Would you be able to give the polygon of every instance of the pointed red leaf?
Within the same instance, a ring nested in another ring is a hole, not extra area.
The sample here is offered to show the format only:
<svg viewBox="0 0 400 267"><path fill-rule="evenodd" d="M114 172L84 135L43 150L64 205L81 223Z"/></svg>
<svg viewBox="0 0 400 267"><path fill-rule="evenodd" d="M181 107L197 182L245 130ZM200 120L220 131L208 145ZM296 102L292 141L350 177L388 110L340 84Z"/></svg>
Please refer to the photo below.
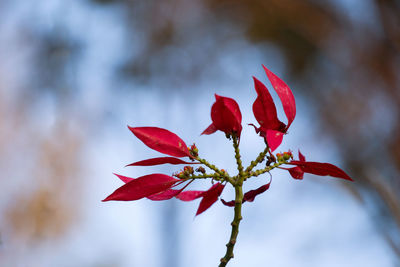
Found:
<svg viewBox="0 0 400 267"><path fill-rule="evenodd" d="M206 191L189 191L191 190L182 192L176 196L176 198L182 201L192 201L203 196L201 195Z"/></svg>
<svg viewBox="0 0 400 267"><path fill-rule="evenodd" d="M353 181L345 172L336 166L329 163L311 162L296 161L292 161L288 164L296 165L301 168L304 172L322 176L328 176L328 175L333 177L340 178L348 180Z"/></svg>
<svg viewBox="0 0 400 267"><path fill-rule="evenodd" d="M277 93L282 103L284 111L288 120L287 126L286 128L287 130L293 121L296 115L296 108L295 99L291 90L287 85L285 82L284 82L277 76L269 70L263 65L262 65L273 87Z"/></svg>
<svg viewBox="0 0 400 267"><path fill-rule="evenodd" d="M271 182L270 182L266 184L259 187L259 188L252 190L249 191L245 193L243 198L243 202L253 202L256 196L264 192L268 189L269 189L270 185Z"/></svg>
<svg viewBox="0 0 400 267"><path fill-rule="evenodd" d="M135 162L127 165L125 166L149 166L165 164L171 164L175 165L182 164L198 164L200 163L191 162L187 162L177 158L171 157L160 157L156 158L153 158Z"/></svg>
<svg viewBox="0 0 400 267"><path fill-rule="evenodd" d="M206 134L204 135L209 135L214 133L218 130L217 129L212 122L201 134L201 135Z"/></svg>
<svg viewBox="0 0 400 267"><path fill-rule="evenodd" d="M184 141L179 137L175 134L165 129L160 128L156 127L129 127L128 127L136 137L140 139L145 145L157 151L171 156L180 157L189 156L190 158L190 153Z"/></svg>
<svg viewBox="0 0 400 267"><path fill-rule="evenodd" d="M166 200L170 199L175 196L179 194L185 187L182 187L184 188L178 190L172 189L168 189L162 192L145 197L151 200L158 201L162 200ZM118 177L125 183L127 183L135 179L133 178L132 178L116 174L114 174Z"/></svg>
<svg viewBox="0 0 400 267"><path fill-rule="evenodd" d="M235 100L231 98L220 96L215 93L216 102L212 105L211 112L211 118L213 123L202 133L205 134L209 134L215 132L215 130L219 130L224 132L228 134L235 132L240 136L242 128L241 123L242 117L239 106Z"/></svg>
<svg viewBox="0 0 400 267"><path fill-rule="evenodd" d="M260 81L257 78L253 77L254 81L255 88L258 96L253 104L253 113L256 119L260 125L260 128L274 130L284 131L287 126L278 119L277 114L276 108L272 98L266 86Z"/></svg>
<svg viewBox="0 0 400 267"><path fill-rule="evenodd" d="M115 175L121 180L125 183L127 183L135 179L133 178L132 178L124 176L114 173L114 175Z"/></svg>
<svg viewBox="0 0 400 267"><path fill-rule="evenodd" d="M299 161L301 161L305 162L306 161L305 157L300 151L299 149L298 151Z"/></svg>
<svg viewBox="0 0 400 267"><path fill-rule="evenodd" d="M209 189L202 194L202 198L203 197L199 205L198 209L196 213L196 216L202 213L212 206L218 199L222 192L225 186L220 183L216 183Z"/></svg>
<svg viewBox="0 0 400 267"><path fill-rule="evenodd" d="M103 201L118 200L127 201L140 199L169 189L171 186L180 180L174 178L167 175L161 174L152 174L144 176L132 180L117 189Z"/></svg>
<svg viewBox="0 0 400 267"><path fill-rule="evenodd" d="M172 198L179 194L182 190L171 189L167 189L166 191L159 193L148 196L146 197L149 199L154 201L158 201L167 200Z"/></svg>
<svg viewBox="0 0 400 267"><path fill-rule="evenodd" d="M289 168L288 170L291 176L295 179L299 179L299 180L303 179L304 175L304 172L300 167L296 166L297 167Z"/></svg>
<svg viewBox="0 0 400 267"><path fill-rule="evenodd" d="M282 142L284 133L283 133L279 131L271 130L267 130L266 133L266 138L265 136L268 145L270 148L272 153L276 148L280 147L279 146Z"/></svg>
<svg viewBox="0 0 400 267"><path fill-rule="evenodd" d="M223 199L221 199L221 202L226 206L231 207L235 206L235 201L233 200L228 202Z"/></svg>

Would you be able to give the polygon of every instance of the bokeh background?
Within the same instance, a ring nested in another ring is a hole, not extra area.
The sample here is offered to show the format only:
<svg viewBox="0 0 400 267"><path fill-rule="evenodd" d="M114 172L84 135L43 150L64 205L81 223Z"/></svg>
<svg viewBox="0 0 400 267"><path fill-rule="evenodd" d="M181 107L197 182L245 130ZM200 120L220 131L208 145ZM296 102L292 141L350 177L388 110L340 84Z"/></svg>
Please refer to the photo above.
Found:
<svg viewBox="0 0 400 267"><path fill-rule="evenodd" d="M207 213L193 218L199 202L185 203L176 201L99 202L121 184L112 172L134 177L154 172L172 173L180 167L123 168L125 164L159 154L146 147L129 132L126 126L159 126L175 132L189 144L196 142L201 155L234 173L235 169L231 146L220 132L209 137L199 135L210 123L209 113L214 93L235 98L241 107L244 123L255 123L250 107L256 97L251 76L255 75L271 88L260 65L264 64L289 84L296 98L298 115L279 150L300 149L309 160L335 163L355 178L354 184L331 178L307 175L303 181L293 180L286 172L274 170L272 188L253 202L245 204L238 242L230 266L399 266L400 252L400 55L400 2L396 0L251 0L166 0L162 1L106 0L45 1L1 0L0 6L0 266L90 266L97 267L116 266L185 267L215 266L225 252L233 211L217 202ZM241 148L246 164L255 157L264 145L251 128L244 126ZM252 189L270 178L266 175L246 184L246 190ZM229 201L233 196L232 190L225 190L222 197ZM284 115L276 94L272 92L282 119ZM196 183L191 188L207 188L210 184Z"/></svg>

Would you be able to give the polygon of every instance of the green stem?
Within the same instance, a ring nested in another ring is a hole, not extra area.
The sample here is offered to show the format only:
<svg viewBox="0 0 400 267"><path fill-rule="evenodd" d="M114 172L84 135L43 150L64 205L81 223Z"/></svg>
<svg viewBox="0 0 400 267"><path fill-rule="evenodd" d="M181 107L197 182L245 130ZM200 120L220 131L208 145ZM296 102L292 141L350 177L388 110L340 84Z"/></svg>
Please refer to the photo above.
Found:
<svg viewBox="0 0 400 267"><path fill-rule="evenodd" d="M265 151L260 152L260 153L257 158L253 161L251 161L251 164L246 168L245 172L248 173L252 171L252 170L255 166L263 161L265 157L269 150L269 148L267 145L265 149L263 150Z"/></svg>
<svg viewBox="0 0 400 267"><path fill-rule="evenodd" d="M217 173L213 174L208 174L198 175L194 175L190 176L189 180L190 179L199 179L214 178L214 180L223 181L224 181L224 179L220 177L221 176Z"/></svg>
<svg viewBox="0 0 400 267"><path fill-rule="evenodd" d="M256 177L260 175L270 171L275 168L283 164L285 164L288 162L286 161L280 161L282 162L277 162L270 166L267 166L266 168L254 171L252 171L249 173L249 177Z"/></svg>
<svg viewBox="0 0 400 267"><path fill-rule="evenodd" d="M244 174L243 167L242 163L241 158L239 147L238 140L237 136L235 134L231 137L233 137L233 144L235 152L235 156L239 173L237 181L243 180Z"/></svg>
<svg viewBox="0 0 400 267"><path fill-rule="evenodd" d="M233 252L234 247L236 243L237 238L239 231L239 226L240 222L242 219L241 212L243 197L242 184L235 186L235 201L234 214L234 218L231 224L232 227L231 234L229 241L226 245L227 247L226 253L225 255L220 261L219 267L223 267L226 266L230 259L234 257Z"/></svg>
<svg viewBox="0 0 400 267"><path fill-rule="evenodd" d="M234 183L233 179L225 172L224 172L219 169L214 165L208 162L208 161L197 156L195 159L217 173L218 175L219 173L219 177L222 177L224 181L225 180L232 184ZM213 176L214 178L217 176ZM218 180L217 178L216 180Z"/></svg>
<svg viewBox="0 0 400 267"><path fill-rule="evenodd" d="M239 231L239 225L242 218L241 212L243 199L243 189L242 191L243 182L246 176L243 169L237 136L234 133L233 138L233 144L235 152L235 156L239 173L236 177L234 186L235 188L235 201L234 214L234 218L231 224L232 228L231 231L231 235L228 243L226 244L227 248L224 258L221 258L219 267L223 267L226 266L230 259L234 257L233 252L234 247L236 243L237 238Z"/></svg>

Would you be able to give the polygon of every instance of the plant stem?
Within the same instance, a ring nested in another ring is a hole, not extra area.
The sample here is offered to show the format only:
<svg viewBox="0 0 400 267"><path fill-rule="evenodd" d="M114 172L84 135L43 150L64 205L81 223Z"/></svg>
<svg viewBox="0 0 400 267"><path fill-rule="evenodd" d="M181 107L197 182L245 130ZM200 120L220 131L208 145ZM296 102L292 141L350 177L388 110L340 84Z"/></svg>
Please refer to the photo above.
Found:
<svg viewBox="0 0 400 267"><path fill-rule="evenodd" d="M223 267L226 266L230 259L234 257L233 252L234 247L236 242L239 231L239 226L240 222L242 219L241 212L243 197L242 184L238 185L239 184L235 185L235 201L234 214L234 218L231 224L232 227L231 234L229 241L226 245L227 246L227 250L225 255L220 261L219 267Z"/></svg>
<svg viewBox="0 0 400 267"><path fill-rule="evenodd" d="M232 178L225 172L224 172L219 169L214 165L208 162L208 161L197 156L195 159L217 173L225 180L232 184L234 184L234 182ZM218 180L217 178L216 180Z"/></svg>
<svg viewBox="0 0 400 267"><path fill-rule="evenodd" d="M265 149L263 150L265 151L260 152L260 153L257 158L253 161L251 161L251 164L246 168L245 172L248 173L259 163L261 163L264 159L269 150L269 148L267 145Z"/></svg>
<svg viewBox="0 0 400 267"><path fill-rule="evenodd" d="M190 179L200 179L213 178L214 180L223 181L224 181L224 178L221 178L217 173L215 174L210 174L194 175L190 176L189 180Z"/></svg>
<svg viewBox="0 0 400 267"><path fill-rule="evenodd" d="M235 156L239 173L237 181L242 180L243 180L244 174L243 167L241 159L239 147L238 140L237 136L235 134L231 137L233 137L233 144L235 151Z"/></svg>
<svg viewBox="0 0 400 267"><path fill-rule="evenodd" d="M266 167L266 168L254 171L252 171L249 173L249 177L256 177L260 175L270 171L275 168L283 164L285 164L288 162L286 161L279 161L281 162L277 162L272 165Z"/></svg>
<svg viewBox="0 0 400 267"><path fill-rule="evenodd" d="M242 188L245 177L245 172L244 174L241 158L237 136L234 133L233 137L233 144L235 152L235 156L239 173L236 177L234 185L235 189L235 201L234 214L234 218L231 224L232 228L230 238L228 243L226 244L227 248L225 256L221 258L219 267L223 267L226 266L230 259L234 257L233 252L234 247L236 243L237 238L239 231L239 225L242 218L241 212L243 199L243 192Z"/></svg>

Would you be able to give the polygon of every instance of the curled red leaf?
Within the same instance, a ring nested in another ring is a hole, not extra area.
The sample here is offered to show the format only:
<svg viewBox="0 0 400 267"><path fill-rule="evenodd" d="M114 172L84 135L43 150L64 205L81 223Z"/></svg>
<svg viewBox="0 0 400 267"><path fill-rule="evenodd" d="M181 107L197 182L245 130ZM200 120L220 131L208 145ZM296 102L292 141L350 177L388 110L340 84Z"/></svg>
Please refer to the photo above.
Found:
<svg viewBox="0 0 400 267"><path fill-rule="evenodd" d="M299 180L303 179L304 175L304 171L299 167L297 166L295 167L289 168L288 170L291 176L295 179L299 179Z"/></svg>
<svg viewBox="0 0 400 267"><path fill-rule="evenodd" d="M302 171L316 175L324 176L328 176L328 175L333 177L340 178L348 180L353 181L343 170L332 164L328 163L313 162L297 161L291 161L291 162L287 164L296 165L301 168Z"/></svg>
<svg viewBox="0 0 400 267"><path fill-rule="evenodd" d="M162 174L151 174L149 175L143 176L129 181L125 184L114 191L113 193L103 200L104 201L116 200L125 201L137 200L166 190L173 186L176 182L181 181L170 176ZM118 177L122 180L120 176Z"/></svg>
<svg viewBox="0 0 400 267"><path fill-rule="evenodd" d="M271 182L270 182L266 184L259 187L259 188L246 192L243 197L242 203L249 202L253 202L256 196L264 192L269 189L270 185ZM226 206L232 207L235 206L235 200L232 200L228 202L222 199L221 198L221 202Z"/></svg>
<svg viewBox="0 0 400 267"><path fill-rule="evenodd" d="M266 184L259 187L259 188L252 190L249 191L245 193L243 198L243 202L253 202L256 196L264 192L269 189L270 185L271 182L270 182Z"/></svg>
<svg viewBox="0 0 400 267"><path fill-rule="evenodd" d="M278 119L277 114L276 108L273 100L266 86L260 81L257 78L253 77L254 81L255 88L258 96L253 104L253 113L256 119L260 125L260 128L265 129L278 130L283 131L285 128L287 126Z"/></svg>
<svg viewBox="0 0 400 267"><path fill-rule="evenodd" d="M241 123L242 117L240 109L237 103L234 99L217 95L215 93L216 102L212 106L211 110L211 114L212 124L205 130L204 130L202 134L211 134L218 130L222 131L228 134L236 133L240 137L241 132L242 128Z"/></svg>
<svg viewBox="0 0 400 267"><path fill-rule="evenodd" d="M175 165L182 164L198 164L200 163L191 162L187 162L182 160L178 158L170 157L156 157L158 158L153 158L139 161L126 165L127 166L149 166L165 164L171 164Z"/></svg>
<svg viewBox="0 0 400 267"><path fill-rule="evenodd" d="M221 198L221 202L226 206L231 207L235 206L235 202L236 201L232 200L228 202Z"/></svg>
<svg viewBox="0 0 400 267"><path fill-rule="evenodd" d="M196 216L202 213L212 206L218 199L222 192L225 186L220 183L216 183L209 189L202 194L202 199L199 205L198 209L196 213Z"/></svg>
<svg viewBox="0 0 400 267"><path fill-rule="evenodd" d="M262 65L273 87L277 93L282 103L283 108L288 121L286 128L286 130L289 128L294 119L296 115L296 106L295 99L291 90L284 81L283 81L277 76L263 65Z"/></svg>
<svg viewBox="0 0 400 267"><path fill-rule="evenodd" d="M189 156L190 158L190 153L184 141L179 137L175 134L165 129L160 128L156 127L132 127L128 126L132 133L138 138L147 146L157 151L171 156L180 157Z"/></svg>

